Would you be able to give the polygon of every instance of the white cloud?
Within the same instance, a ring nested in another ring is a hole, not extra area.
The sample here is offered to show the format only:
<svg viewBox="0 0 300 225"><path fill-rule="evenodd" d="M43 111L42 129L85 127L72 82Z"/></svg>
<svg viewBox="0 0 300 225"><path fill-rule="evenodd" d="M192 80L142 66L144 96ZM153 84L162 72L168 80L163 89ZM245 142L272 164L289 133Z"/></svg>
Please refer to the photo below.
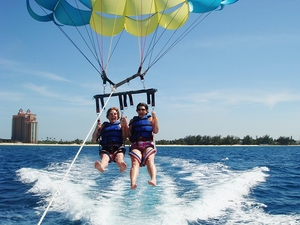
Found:
<svg viewBox="0 0 300 225"><path fill-rule="evenodd" d="M38 96L45 96L45 97L58 99L61 101L67 102L69 104L85 106L86 105L90 105L94 104L94 101L87 101L87 99L81 96L76 96L69 94L71 95L60 94L58 93L53 90L49 90L49 88L45 86L40 86L30 83L28 83L23 86L28 89L40 95Z"/></svg>
<svg viewBox="0 0 300 225"><path fill-rule="evenodd" d="M61 81L67 82L71 82L71 81L63 77L56 74L50 72L38 71L26 71L26 73L42 77L52 80ZM24 70L23 72L25 72Z"/></svg>
<svg viewBox="0 0 300 225"><path fill-rule="evenodd" d="M27 69L24 63L8 59L2 58L0 58L0 65L1 65L7 70L15 72L20 74L24 74L37 76L45 78L52 80L59 81L68 82L72 82L62 76L52 73L53 72L42 71L31 69Z"/></svg>
<svg viewBox="0 0 300 225"><path fill-rule="evenodd" d="M258 90L218 90L205 93L192 93L182 97L178 96L172 100L170 98L167 100L176 101L179 107L183 104L197 105L201 104L202 105L208 105L206 104L224 106L228 105L229 106L241 104L253 104L257 103L265 105L271 108L275 105L280 103L291 102L300 102L300 93L289 93L288 91L274 92Z"/></svg>
<svg viewBox="0 0 300 225"><path fill-rule="evenodd" d="M12 68L16 66L21 65L21 64L13 60L11 60L0 57L0 65L9 67L13 67Z"/></svg>
<svg viewBox="0 0 300 225"><path fill-rule="evenodd" d="M38 86L34 84L28 83L24 85L25 87L26 88L35 92L39 94L40 95L48 97L55 97L59 98L61 96L57 94L52 91L49 91L47 87L43 86Z"/></svg>

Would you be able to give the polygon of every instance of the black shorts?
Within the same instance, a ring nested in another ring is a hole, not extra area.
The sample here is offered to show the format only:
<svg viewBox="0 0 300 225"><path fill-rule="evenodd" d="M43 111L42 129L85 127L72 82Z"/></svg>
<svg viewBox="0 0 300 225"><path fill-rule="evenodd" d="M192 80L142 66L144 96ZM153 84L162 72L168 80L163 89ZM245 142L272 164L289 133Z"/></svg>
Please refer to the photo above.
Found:
<svg viewBox="0 0 300 225"><path fill-rule="evenodd" d="M99 152L100 157L102 153L103 154L107 154L109 156L110 160L109 162L110 162L114 161L115 163L115 158L117 155L117 154L121 153L125 155L126 151L126 149L124 145L115 145L111 146L102 146L102 148Z"/></svg>

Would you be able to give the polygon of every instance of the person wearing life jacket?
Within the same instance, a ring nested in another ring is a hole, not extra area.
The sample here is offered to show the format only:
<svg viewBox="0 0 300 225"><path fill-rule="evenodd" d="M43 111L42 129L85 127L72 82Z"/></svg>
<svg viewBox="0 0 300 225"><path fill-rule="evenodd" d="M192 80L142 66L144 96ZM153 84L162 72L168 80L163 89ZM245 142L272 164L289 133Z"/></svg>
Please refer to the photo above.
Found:
<svg viewBox="0 0 300 225"><path fill-rule="evenodd" d="M139 168L143 166L147 166L147 170L150 176L150 180L148 182L149 185L156 186L156 167L154 161L155 154L157 151L154 144L153 139L153 134L157 134L159 130L158 120L154 111L153 110L150 116L148 113L148 105L144 103L139 103L136 108L138 115L133 117L130 121L129 126L129 134L128 132L130 142L132 143L129 154L131 158L131 168L130 172L131 188L134 191L137 187L136 181L139 173Z"/></svg>
<svg viewBox="0 0 300 225"><path fill-rule="evenodd" d="M124 158L126 150L124 145L124 141L127 137L128 127L126 117L122 117L120 123L119 121L120 115L119 110L115 107L111 107L113 108L108 109L106 116L109 122L105 122L101 124L100 120L98 120L98 124L93 134L92 142L99 141L99 149L100 147L99 153L101 161L95 161L94 165L96 169L101 172L105 172L105 169L108 165L108 163L115 162L120 169L121 173L125 171L127 167L126 163L124 162Z"/></svg>

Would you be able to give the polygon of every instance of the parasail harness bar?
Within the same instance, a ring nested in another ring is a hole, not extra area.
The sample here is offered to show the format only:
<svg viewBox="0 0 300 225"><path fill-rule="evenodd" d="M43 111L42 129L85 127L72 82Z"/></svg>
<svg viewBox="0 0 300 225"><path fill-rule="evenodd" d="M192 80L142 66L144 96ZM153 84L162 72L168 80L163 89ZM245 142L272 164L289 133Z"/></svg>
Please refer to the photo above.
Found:
<svg viewBox="0 0 300 225"><path fill-rule="evenodd" d="M101 108L105 107L104 106L104 98L106 97L115 96L119 96L120 110L124 110L124 106L125 108L128 106L127 101L127 95L129 99L130 106L132 106L134 105L132 95L135 94L146 93L147 95L147 104L153 106L151 107L155 107L155 92L157 92L157 89L156 89L150 88L152 89L146 89L130 91L114 93L112 94L102 94L94 95L94 98L96 102L96 112L99 113L100 111L100 102L101 104Z"/></svg>
<svg viewBox="0 0 300 225"><path fill-rule="evenodd" d="M101 74L101 77L103 81L103 85L106 85L106 82L108 82L113 86L116 84L112 82L107 76L105 71L103 70Z"/></svg>
<svg viewBox="0 0 300 225"><path fill-rule="evenodd" d="M106 85L106 82L108 82L115 88L117 88L122 85L129 82L130 81L138 77L140 77L141 80L144 80L144 77L148 71L148 69L146 70L142 73L141 74L142 67L139 67L138 72L127 78L123 80L118 83L115 84L115 83L110 80L107 76L105 71L103 69L101 76L101 77L103 81L103 85Z"/></svg>

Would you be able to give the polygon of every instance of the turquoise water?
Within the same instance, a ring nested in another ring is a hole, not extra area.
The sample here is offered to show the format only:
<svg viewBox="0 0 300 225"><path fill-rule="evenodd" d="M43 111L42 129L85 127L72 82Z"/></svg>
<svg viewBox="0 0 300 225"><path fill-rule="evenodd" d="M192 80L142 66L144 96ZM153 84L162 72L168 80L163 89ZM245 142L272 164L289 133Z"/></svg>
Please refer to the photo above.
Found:
<svg viewBox="0 0 300 225"><path fill-rule="evenodd" d="M219 147L164 147L158 146L158 152L156 156L156 164L158 172L157 181L157 188L147 185L148 175L146 168L141 168L137 183L139 187L134 191L130 190L129 169L124 173L120 174L115 164L110 164L107 171L102 174L93 168L93 163L98 157L98 147L87 146L83 148L65 181L61 182L79 148L78 146L0 146L1 167L0 172L0 224L38 224L50 200L59 187L59 191L45 217L41 222L45 224L165 224L296 224L300 224L300 147L259 146L247 147L241 146ZM125 162L130 165L129 155L126 155Z"/></svg>

